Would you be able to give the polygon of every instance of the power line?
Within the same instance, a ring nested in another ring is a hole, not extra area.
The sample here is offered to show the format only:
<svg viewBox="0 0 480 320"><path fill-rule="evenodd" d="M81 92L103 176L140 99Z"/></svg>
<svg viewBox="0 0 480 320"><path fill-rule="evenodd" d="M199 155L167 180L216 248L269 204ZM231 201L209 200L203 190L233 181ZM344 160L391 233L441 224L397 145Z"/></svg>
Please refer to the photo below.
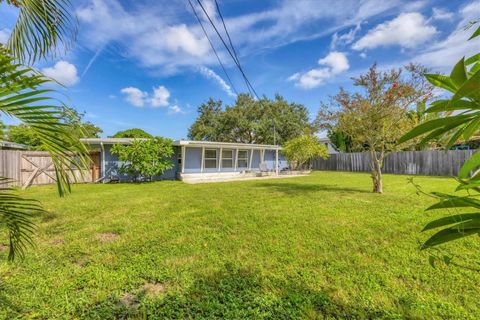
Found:
<svg viewBox="0 0 480 320"><path fill-rule="evenodd" d="M228 81L236 95L238 95L238 93L223 64L213 44L200 19L191 1L192 0L188 0L189 3L195 16L203 31L215 55L222 69L226 76Z"/></svg>
<svg viewBox="0 0 480 320"><path fill-rule="evenodd" d="M198 3L214 29L221 41L227 50L227 51L234 61L237 67L241 73L244 79L250 94L253 95L252 92L253 91L258 100L259 98L253 87L247 77L241 66L226 43L222 36L215 25L211 18L208 14L206 10L200 0L197 0Z"/></svg>
<svg viewBox="0 0 480 320"><path fill-rule="evenodd" d="M230 35L226 27L226 25L217 0L215 0L216 7L217 11L218 12L222 22L224 29L229 41L229 43L236 59L239 64L240 64L240 60L239 59L236 51L234 46L233 45Z"/></svg>

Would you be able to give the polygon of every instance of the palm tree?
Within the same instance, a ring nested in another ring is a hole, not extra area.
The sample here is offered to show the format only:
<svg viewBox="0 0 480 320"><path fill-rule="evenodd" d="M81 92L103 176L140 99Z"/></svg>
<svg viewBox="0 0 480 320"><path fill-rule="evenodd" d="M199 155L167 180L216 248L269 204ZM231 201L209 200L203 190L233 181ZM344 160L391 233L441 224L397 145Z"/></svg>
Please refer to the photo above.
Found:
<svg viewBox="0 0 480 320"><path fill-rule="evenodd" d="M75 138L71 136L63 119L65 105L49 96L54 90L40 89L43 84L53 81L27 65L55 53L59 47L68 48L68 44L73 41L76 29L76 19L69 12L73 12L68 1L56 0L0 0L19 8L19 15L6 47L0 46L0 113L16 118L33 129L42 142L42 148L49 152L55 169L58 191L61 197L70 191L70 184L76 180L72 171L88 167L87 149ZM35 227L31 217L44 211L38 202L23 198L11 188L5 187L0 194L0 226L7 227L9 239L9 261L16 256L23 256L27 247L33 243L32 238ZM6 186L9 181L5 178L0 177L0 186Z"/></svg>

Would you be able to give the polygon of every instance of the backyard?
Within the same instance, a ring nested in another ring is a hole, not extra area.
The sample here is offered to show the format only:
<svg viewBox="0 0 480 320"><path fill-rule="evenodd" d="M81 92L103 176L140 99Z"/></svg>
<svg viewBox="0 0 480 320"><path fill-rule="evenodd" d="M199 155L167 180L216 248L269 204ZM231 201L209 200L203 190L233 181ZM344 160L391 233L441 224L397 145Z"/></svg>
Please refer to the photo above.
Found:
<svg viewBox="0 0 480 320"><path fill-rule="evenodd" d="M31 187L25 194L40 200L49 211L48 215L36 218L39 227L36 238L37 248L29 251L26 258L10 264L6 262L7 247L0 247L0 318L94 318L101 319L130 317L173 318L267 318L273 319L306 318L480 318L480 303L478 296L480 242L474 237L447 244L436 251L420 251L419 246L428 236L419 231L430 220L447 212L424 212L425 207L434 200L418 194L406 176L385 175L384 195L371 193L371 181L367 173L315 172L307 177L190 185L175 181L134 184L77 185L72 195L62 199L56 195L55 186ZM427 190L450 192L456 186L452 178L415 177L415 181ZM431 254L441 257L446 255L453 259L449 265L437 261L433 267L429 258Z"/></svg>

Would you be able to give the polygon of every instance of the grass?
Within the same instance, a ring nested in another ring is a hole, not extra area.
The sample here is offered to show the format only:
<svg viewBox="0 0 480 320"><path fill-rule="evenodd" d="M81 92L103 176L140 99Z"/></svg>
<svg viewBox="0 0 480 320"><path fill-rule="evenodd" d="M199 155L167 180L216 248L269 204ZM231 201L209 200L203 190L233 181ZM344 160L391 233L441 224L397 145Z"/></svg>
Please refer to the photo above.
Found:
<svg viewBox="0 0 480 320"><path fill-rule="evenodd" d="M30 251L26 259L12 264L5 263L6 251L0 252L0 318L71 318L94 319L125 318L231 318L280 319L303 318L480 318L480 301L478 297L480 246L477 236L446 245L436 251L419 251L419 245L429 236L419 232L425 223L447 212L423 212L424 208L434 200L424 196L418 196L406 176L385 175L385 195L370 194L371 182L367 174L316 172L306 177L209 184L189 185L178 182L160 182L143 184L93 185L77 185L72 195L62 199L57 197L53 186L30 188L26 194L42 201L50 215L38 217L37 249ZM454 186L452 179L417 177L415 181L428 190L451 192ZM451 265L436 261L432 267L429 255L452 257Z"/></svg>

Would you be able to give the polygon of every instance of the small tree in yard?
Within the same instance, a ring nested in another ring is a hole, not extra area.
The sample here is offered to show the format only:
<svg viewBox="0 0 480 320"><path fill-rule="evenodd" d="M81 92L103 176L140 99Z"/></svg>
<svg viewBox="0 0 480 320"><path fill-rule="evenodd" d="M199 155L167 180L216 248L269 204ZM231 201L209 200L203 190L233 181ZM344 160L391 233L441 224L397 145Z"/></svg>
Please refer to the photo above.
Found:
<svg viewBox="0 0 480 320"><path fill-rule="evenodd" d="M112 147L111 152L118 155L119 159L122 163L119 169L120 173L130 174L134 177L134 181L138 181L140 177L147 177L150 179L154 176L163 174L167 170L173 168L173 163L171 158L174 153L172 140L159 137L153 139L143 140L133 140L131 144L127 145L123 145L117 144Z"/></svg>
<svg viewBox="0 0 480 320"><path fill-rule="evenodd" d="M289 163L293 165L294 169L302 169L311 168L311 160L321 156L324 160L328 158L328 151L325 145L320 143L317 137L308 135L304 135L294 139L290 140L284 145L283 152Z"/></svg>
<svg viewBox="0 0 480 320"><path fill-rule="evenodd" d="M398 140L415 125L415 121L409 116L409 112L415 104L426 101L431 95L431 88L422 76L425 70L417 65L408 65L405 69L391 70L387 72L378 71L374 64L367 73L357 78L353 78L354 85L362 88L365 93L349 93L342 89L332 99L329 105L324 104L316 120L321 122L329 128L342 132L349 137L354 148L365 148L370 154L370 164L373 187L373 192L382 193L383 189L382 180L382 168L386 153L406 147L397 145ZM401 76L404 70L408 71L409 77Z"/></svg>

